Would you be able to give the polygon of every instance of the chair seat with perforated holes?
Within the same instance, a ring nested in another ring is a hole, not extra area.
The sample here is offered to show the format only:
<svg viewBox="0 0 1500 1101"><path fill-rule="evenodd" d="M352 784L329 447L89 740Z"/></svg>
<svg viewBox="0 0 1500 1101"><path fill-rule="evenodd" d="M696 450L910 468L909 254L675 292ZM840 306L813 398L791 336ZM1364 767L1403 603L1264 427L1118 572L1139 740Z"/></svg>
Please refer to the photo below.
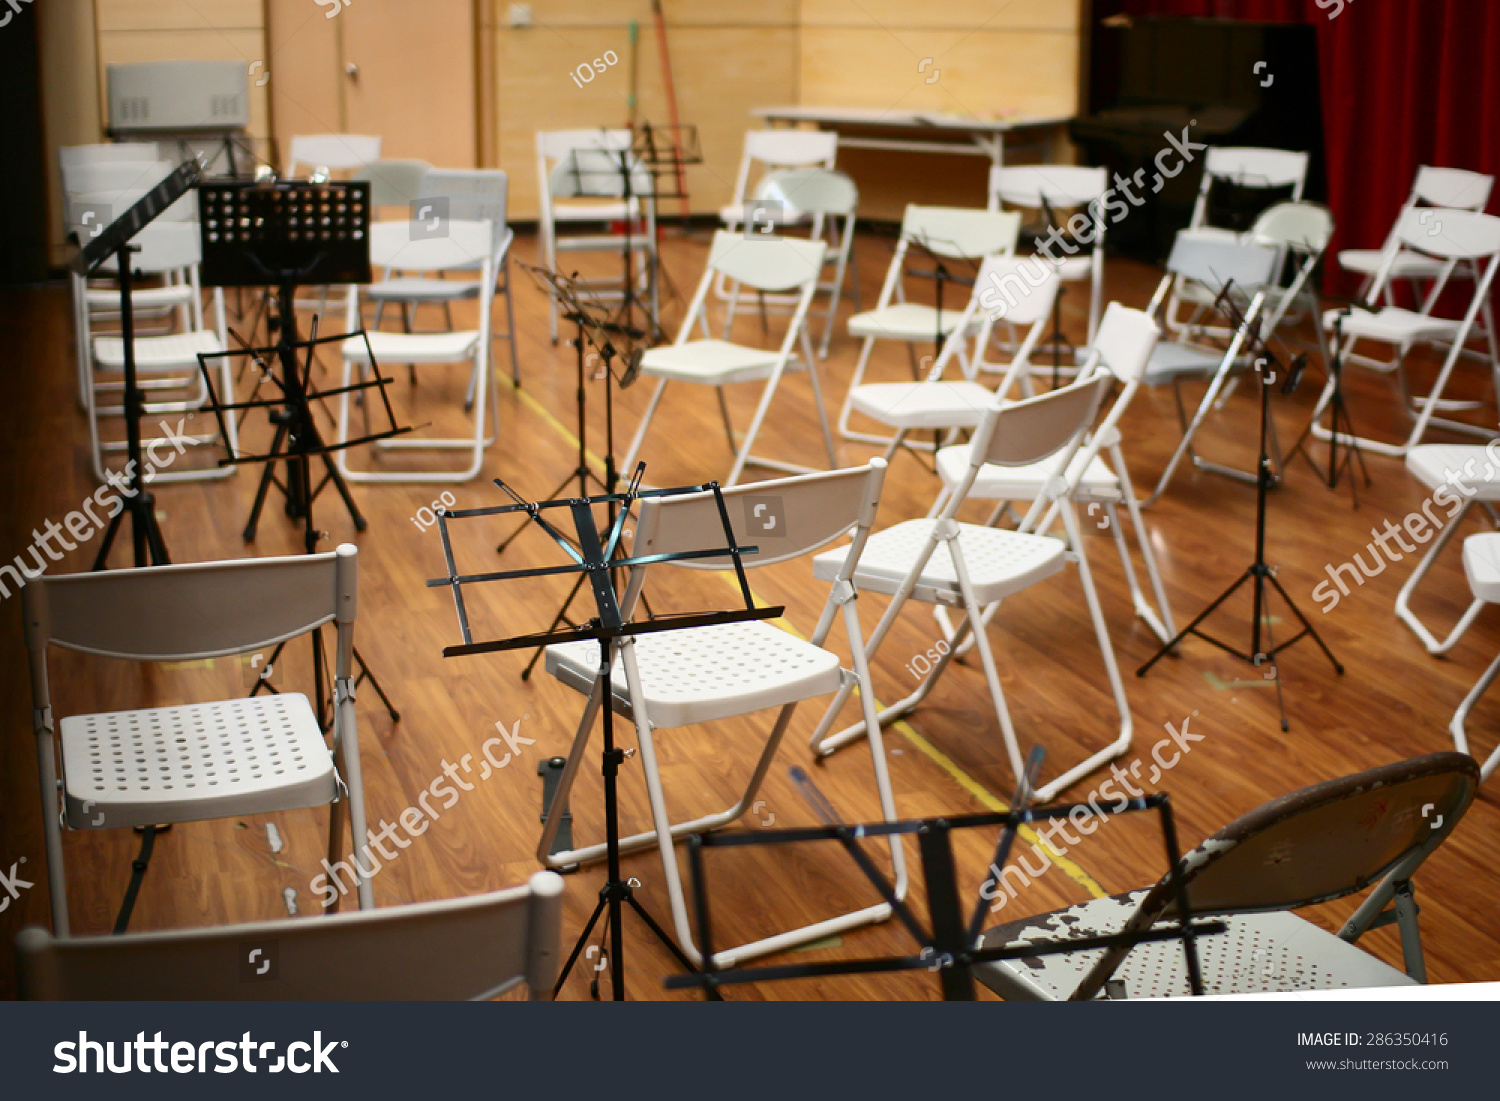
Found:
<svg viewBox="0 0 1500 1101"><path fill-rule="evenodd" d="M294 692L212 703L81 715L64 718L59 724L69 828L112 828L225 817L325 805L337 798L337 778L333 759L307 697Z"/></svg>
<svg viewBox="0 0 1500 1101"><path fill-rule="evenodd" d="M962 523L958 538L978 604L983 606L1028 587L1064 569L1067 549L1059 539ZM904 522L869 537L853 579L858 588L889 594L897 592L918 555L923 551L936 520L927 519ZM922 602L955 605L961 602L958 579L946 544L940 543L930 558L911 595ZM833 580L846 553L843 548L818 555L814 560L814 575L822 580Z"/></svg>
<svg viewBox="0 0 1500 1101"><path fill-rule="evenodd" d="M643 694L654 727L672 728L730 717L833 693L841 684L840 661L834 654L762 621L707 626L638 636L635 644ZM600 651L594 641L551 645L546 652L546 671L582 693L591 691ZM617 714L630 715L624 670L617 658L611 680Z"/></svg>
<svg viewBox="0 0 1500 1101"><path fill-rule="evenodd" d="M1350 943L1287 911L1227 917L1228 932L1196 938L1205 994L1211 995L1416 985L1415 980ZM996 927L983 934L982 947L1111 934L1126 926L1145 891L1099 899ZM1099 949L976 965L974 976L1008 999L1068 999L1104 952ZM1136 945L1112 976L1123 981L1128 999L1187 996L1191 994L1182 942L1176 939Z"/></svg>
<svg viewBox="0 0 1500 1101"><path fill-rule="evenodd" d="M915 303L898 303L857 314L850 318L848 328L851 335L858 338L871 337L909 341L932 340L939 328L943 336L950 335L963 321L963 308L945 308L940 313L933 307Z"/></svg>
<svg viewBox="0 0 1500 1101"><path fill-rule="evenodd" d="M979 383L964 381L925 381L865 384L854 388L850 396L851 407L890 426L920 429L929 428L976 427L995 396L992 390Z"/></svg>

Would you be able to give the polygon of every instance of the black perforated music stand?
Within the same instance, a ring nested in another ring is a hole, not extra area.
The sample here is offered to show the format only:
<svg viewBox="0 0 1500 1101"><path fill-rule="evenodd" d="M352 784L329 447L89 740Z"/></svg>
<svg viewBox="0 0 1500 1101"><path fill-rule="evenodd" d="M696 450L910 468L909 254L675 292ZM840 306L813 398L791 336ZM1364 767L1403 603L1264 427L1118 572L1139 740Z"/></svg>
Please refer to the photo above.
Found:
<svg viewBox="0 0 1500 1101"><path fill-rule="evenodd" d="M697 970L673 939L637 901L630 882L621 876L617 800L617 773L626 756L614 743L614 701L611 668L621 638L704 626L778 618L785 607L756 608L744 571L742 555L757 553L759 548L738 546L718 483L656 490L639 489L646 465L640 463L624 493L527 503L499 478L494 481L515 504L439 512L439 527L448 576L427 581L428 587L450 589L464 643L443 648L444 657L476 655L588 640L598 641L600 657L588 705L599 705L603 715L603 769L607 875L595 908L559 976L553 995L560 991L600 917L607 912L606 926L612 936L609 957L613 1000L625 1000L622 912L627 904L688 972ZM464 592L465 586L489 582L575 574L586 577L598 615L583 625L479 642L473 641ZM744 606L724 611L665 615L634 623L626 619L615 590L615 570L664 562L728 556L732 559ZM714 493L725 537L724 546L620 559L616 553L631 506L638 499L706 492ZM466 575L458 572L448 528L449 521L522 513L552 538L568 559L567 565ZM570 513L577 538L570 538L545 518L544 513L565 507ZM608 507L610 520L602 537L594 512L596 506Z"/></svg>

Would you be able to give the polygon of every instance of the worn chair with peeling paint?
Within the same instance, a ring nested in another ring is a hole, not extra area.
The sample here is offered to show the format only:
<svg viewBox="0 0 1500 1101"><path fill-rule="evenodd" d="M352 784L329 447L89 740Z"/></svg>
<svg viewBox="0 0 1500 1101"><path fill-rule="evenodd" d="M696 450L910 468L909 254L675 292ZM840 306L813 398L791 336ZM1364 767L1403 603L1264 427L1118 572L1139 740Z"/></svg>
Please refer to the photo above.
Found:
<svg viewBox="0 0 1500 1101"><path fill-rule="evenodd" d="M1427 982L1411 878L1452 832L1477 794L1480 768L1468 754L1444 752L1386 765L1296 791L1260 807L1218 831L1181 859L1191 917L1227 917L1228 932L1195 938L1206 995L1415 985ZM1125 998L1157 998L1189 995L1185 950L1178 939L978 964L974 975L1007 1000L1092 1000L1109 982L1123 982ZM1023 945L1031 941L1140 932L1177 917L1176 888L1167 876L1152 888L1106 897L997 926L983 933L979 946ZM1291 912L1361 892L1374 882L1375 888L1335 935ZM1365 932L1389 924L1399 926L1405 970L1399 970L1354 945Z"/></svg>

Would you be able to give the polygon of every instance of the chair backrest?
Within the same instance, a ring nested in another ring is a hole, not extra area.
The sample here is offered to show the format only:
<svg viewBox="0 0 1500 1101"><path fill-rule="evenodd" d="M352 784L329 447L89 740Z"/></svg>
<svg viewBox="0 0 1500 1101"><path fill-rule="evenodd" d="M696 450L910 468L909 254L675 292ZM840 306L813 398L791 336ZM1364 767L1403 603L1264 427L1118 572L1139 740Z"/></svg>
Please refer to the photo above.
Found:
<svg viewBox="0 0 1500 1101"><path fill-rule="evenodd" d="M1480 212L1486 208L1494 183L1494 176L1458 169L1428 166L1419 166L1412 194L1412 203L1421 202L1431 206Z"/></svg>
<svg viewBox="0 0 1500 1101"><path fill-rule="evenodd" d="M288 165L288 175L296 176L299 165L315 170L324 169L335 171L359 169L379 160L383 141L380 136L352 134L322 134L318 135L295 135L291 138Z"/></svg>
<svg viewBox="0 0 1500 1101"><path fill-rule="evenodd" d="M760 548L742 559L747 568L769 565L811 553L833 542L857 526L873 524L886 468L885 460L876 457L866 466L816 473L737 486L721 491L737 544ZM723 523L712 490L689 495L642 498L632 554L638 556L705 550L725 546ZM727 555L675 561L670 565L703 570L724 570L733 560Z"/></svg>
<svg viewBox="0 0 1500 1101"><path fill-rule="evenodd" d="M769 173L757 184L756 195L757 200L778 202L790 211L813 215L823 214L841 216L853 215L858 205L858 190L852 179L842 172L821 168L782 169Z"/></svg>
<svg viewBox="0 0 1500 1101"><path fill-rule="evenodd" d="M833 169L837 152L838 137L836 132L786 129L764 129L745 132L744 156L772 168L786 168L820 166L827 169Z"/></svg>
<svg viewBox="0 0 1500 1101"><path fill-rule="evenodd" d="M450 218L469 221L487 221L491 224L493 241L496 251L507 236L508 175L505 171L496 169L461 170L435 169L428 173L421 191L422 197L447 199Z"/></svg>
<svg viewBox="0 0 1500 1101"><path fill-rule="evenodd" d="M375 207L388 206L407 206L412 201L424 195L423 184L432 167L427 161L412 159L391 160L383 159L375 161L356 170L352 175L352 179L367 181L371 186L370 204Z"/></svg>
<svg viewBox="0 0 1500 1101"><path fill-rule="evenodd" d="M1084 206L1102 197L1109 188L1108 170L1104 168L1067 165L1037 165L1013 167L991 167L989 178L990 209L1000 209L1000 204L1005 203L1035 209L1041 209L1043 197L1052 207L1077 207Z"/></svg>
<svg viewBox="0 0 1500 1101"><path fill-rule="evenodd" d="M21 997L35 1000L142 1000L303 1001L488 999L525 981L533 999L549 998L558 972L563 882L554 872L537 872L525 886L476 896L303 919L104 937L58 939L38 927L23 929L16 942Z"/></svg>
<svg viewBox="0 0 1500 1101"><path fill-rule="evenodd" d="M454 218L443 224L440 236L420 236L414 231L426 228L426 222L397 221L378 223L370 227L370 258L373 266L412 272L430 272L471 269L477 265L489 262L492 256L494 235L490 222Z"/></svg>
<svg viewBox="0 0 1500 1101"><path fill-rule="evenodd" d="M155 142L127 142L123 143L105 143L63 147L59 148L59 163L65 175L68 169L79 165L118 162L152 163L160 159L159 145Z"/></svg>
<svg viewBox="0 0 1500 1101"><path fill-rule="evenodd" d="M93 235L124 213L172 172L171 162L154 162L113 162L75 166L64 171L65 223L70 232L78 232L80 240ZM155 222L192 221L198 217L197 190L190 190L157 216Z"/></svg>
<svg viewBox="0 0 1500 1101"><path fill-rule="evenodd" d="M632 197L650 197L654 192L654 183L649 170L628 148L624 150L579 147L572 150L552 166L547 178L547 195L551 198L623 198L626 190L626 164L629 169L629 184Z"/></svg>
<svg viewBox="0 0 1500 1101"><path fill-rule="evenodd" d="M1106 371L1098 371L1067 386L1030 398L1014 402L995 401L986 411L971 445L971 475L954 494L948 508L954 510L960 505L975 472L986 463L1008 466L1023 466L1043 461L1079 440L1094 418L1113 377Z"/></svg>
<svg viewBox="0 0 1500 1101"><path fill-rule="evenodd" d="M26 638L34 676L43 668L48 644L93 655L139 661L184 661L242 653L292 638L332 620L347 628L354 623L357 581L357 547L345 543L331 553L160 566L72 575L44 576L26 584L22 592Z"/></svg>
<svg viewBox="0 0 1500 1101"><path fill-rule="evenodd" d="M551 165L564 160L576 149L616 152L631 149L633 140L632 133L629 129L596 128L553 131L537 131L536 136L536 147L539 158L549 170Z"/></svg>
<svg viewBox="0 0 1500 1101"><path fill-rule="evenodd" d="M1249 237L1255 242L1274 246L1291 248L1300 252L1321 254L1326 248L1334 232L1334 220L1330 211L1322 205L1305 201L1277 203L1260 214L1249 232Z"/></svg>
<svg viewBox="0 0 1500 1101"><path fill-rule="evenodd" d="M86 163L65 167L62 171L63 192L70 197L86 193L135 191L143 194L171 174L173 167L169 161L111 161L99 163Z"/></svg>
<svg viewBox="0 0 1500 1101"><path fill-rule="evenodd" d="M1395 235L1398 245L1447 259L1471 259L1491 256L1500 251L1500 217L1476 212L1457 210L1435 211L1429 208L1408 210L1400 219Z"/></svg>
<svg viewBox="0 0 1500 1101"><path fill-rule="evenodd" d="M1057 268L1040 257L1018 257L1004 254L988 256L982 261L974 283L973 302L993 320L1004 320L1018 326L1032 325L1049 316L1061 282Z"/></svg>
<svg viewBox="0 0 1500 1101"><path fill-rule="evenodd" d="M1232 280L1240 288L1249 289L1264 286L1274 278L1280 254L1277 248L1251 241L1231 241L1200 237L1189 232L1178 232L1166 266L1169 275L1183 277L1202 283L1216 293Z"/></svg>
<svg viewBox="0 0 1500 1101"><path fill-rule="evenodd" d="M825 242L783 237L763 239L720 230L715 233L708 264L710 270L762 291L778 292L806 286L820 275L827 246Z"/></svg>
<svg viewBox="0 0 1500 1101"><path fill-rule="evenodd" d="M158 221L146 225L131 241L141 250L131 257L132 269L149 274L172 272L198 265L201 261L201 232L198 222Z"/></svg>
<svg viewBox="0 0 1500 1101"><path fill-rule="evenodd" d="M1104 313L1093 347L1103 365L1121 382L1127 384L1140 379L1144 373L1160 336L1160 330L1149 312L1126 307L1117 302L1111 302Z"/></svg>
<svg viewBox="0 0 1500 1101"><path fill-rule="evenodd" d="M1300 198L1305 181L1310 156L1306 152L1254 147L1212 147L1207 150L1205 158L1205 189L1212 178L1225 179L1242 187L1260 189L1293 186L1295 198Z"/></svg>
<svg viewBox="0 0 1500 1101"><path fill-rule="evenodd" d="M917 244L937 254L957 259L979 259L987 255L1014 253L1021 224L1021 215L1011 212L1000 212L981 209L926 206L911 204L905 209L901 230L901 246Z"/></svg>

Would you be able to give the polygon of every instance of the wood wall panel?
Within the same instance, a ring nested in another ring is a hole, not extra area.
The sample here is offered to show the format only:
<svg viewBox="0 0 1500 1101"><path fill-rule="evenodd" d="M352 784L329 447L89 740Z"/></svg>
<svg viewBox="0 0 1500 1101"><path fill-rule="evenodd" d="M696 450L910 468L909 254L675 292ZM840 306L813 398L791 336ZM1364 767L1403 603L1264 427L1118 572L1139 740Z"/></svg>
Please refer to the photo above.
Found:
<svg viewBox="0 0 1500 1101"><path fill-rule="evenodd" d="M65 244L58 148L101 141L99 74L95 54L96 37L93 0L54 0L37 6L38 30L42 87L41 92L47 179L49 252L51 263L61 265L70 251Z"/></svg>

